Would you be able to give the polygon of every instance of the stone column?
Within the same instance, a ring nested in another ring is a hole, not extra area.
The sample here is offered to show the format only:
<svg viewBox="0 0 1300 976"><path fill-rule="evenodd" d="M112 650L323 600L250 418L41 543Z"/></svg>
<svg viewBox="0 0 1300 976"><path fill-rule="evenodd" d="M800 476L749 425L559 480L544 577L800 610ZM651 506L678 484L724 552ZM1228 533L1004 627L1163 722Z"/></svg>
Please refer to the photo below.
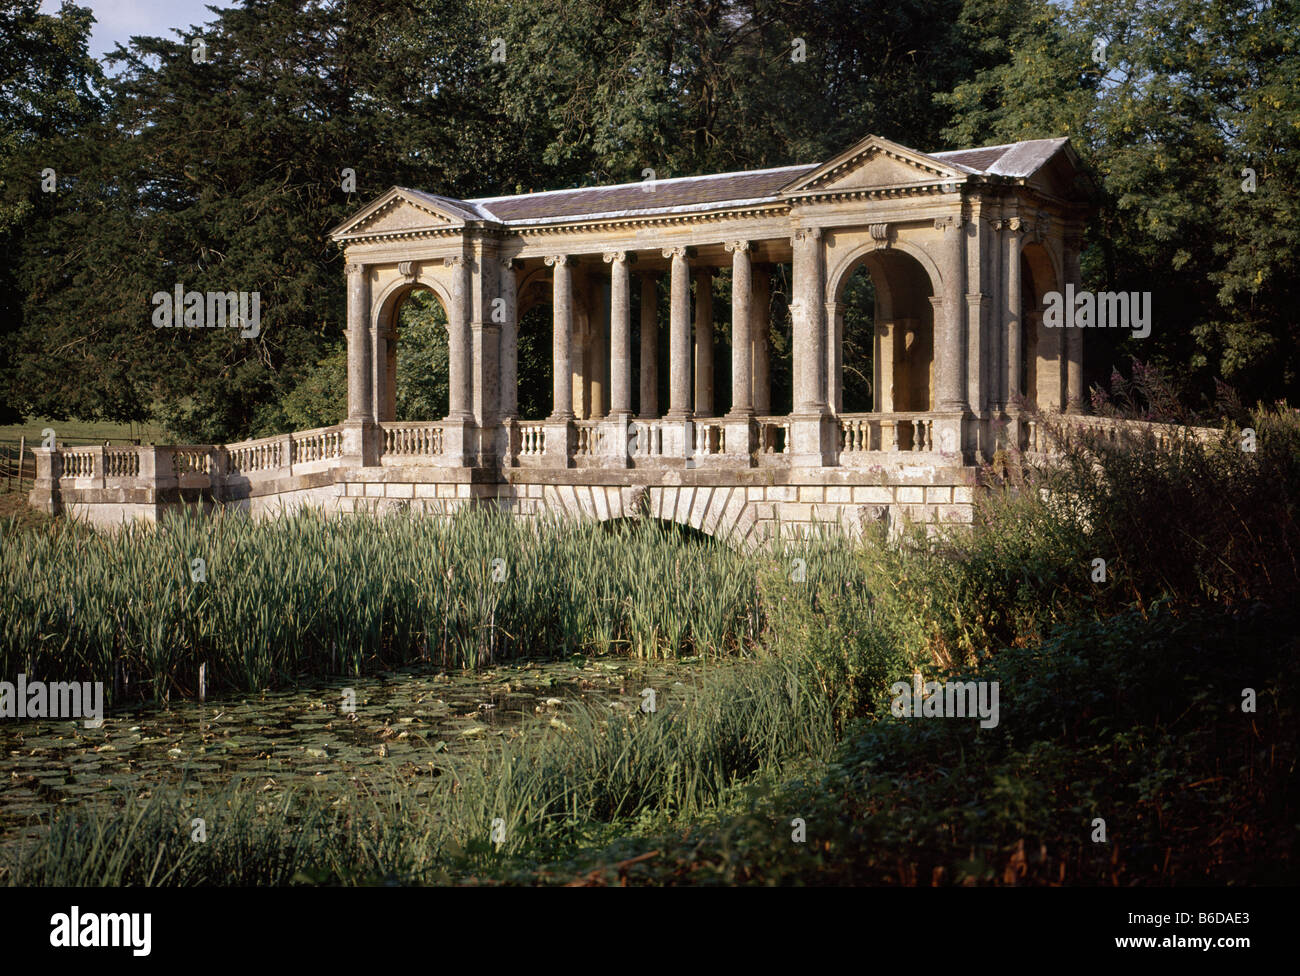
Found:
<svg viewBox="0 0 1300 976"><path fill-rule="evenodd" d="M471 344L470 327L471 305L469 259L463 255L444 258L445 267L452 268L450 304L448 311L448 358L449 410L447 420L471 420L471 367L470 362Z"/></svg>
<svg viewBox="0 0 1300 976"><path fill-rule="evenodd" d="M753 311L752 299L753 295L750 245L749 241L735 241L724 246L732 255L732 402L728 417L750 417L754 414L753 382L753 340L751 326Z"/></svg>
<svg viewBox="0 0 1300 976"><path fill-rule="evenodd" d="M962 226L963 218L958 215L935 219L935 227L944 231L943 260L941 264L942 285L944 290L943 303L943 323L940 332L941 340L935 347L938 409L945 411L966 411L966 355L964 322L966 317L965 284L965 237Z"/></svg>
<svg viewBox="0 0 1300 976"><path fill-rule="evenodd" d="M385 414L387 401L387 338L377 316L372 322L370 329L371 405L371 416L376 422L388 419Z"/></svg>
<svg viewBox="0 0 1300 976"><path fill-rule="evenodd" d="M794 413L804 415L821 415L827 412L824 375L825 367L824 285L822 278L821 233L820 228L805 228L796 231L794 239L793 290L797 305L794 321L795 332L793 346L795 385Z"/></svg>
<svg viewBox="0 0 1300 976"><path fill-rule="evenodd" d="M574 418L572 388L572 343L573 325L572 266L567 255L546 256L545 263L554 268L553 281L553 408L550 420L569 420Z"/></svg>
<svg viewBox="0 0 1300 976"><path fill-rule="evenodd" d="M658 376L657 283L655 273L645 271L641 276L640 345L640 418L645 419L657 419L659 415L658 400Z"/></svg>
<svg viewBox="0 0 1300 976"><path fill-rule="evenodd" d="M469 320L471 342L465 362L469 376L468 389L472 417L479 433L475 447L481 464L496 455L495 433L500 417L500 335L502 327L499 317L492 314L492 300L499 295L501 263L495 253L485 254L482 241L476 241L469 263L467 312Z"/></svg>
<svg viewBox="0 0 1300 976"><path fill-rule="evenodd" d="M499 302L495 305L491 319L500 324L499 354L500 374L500 412L504 421L518 416L518 380L517 375L518 353L518 307L516 265L515 259L502 259L499 274Z"/></svg>
<svg viewBox="0 0 1300 976"><path fill-rule="evenodd" d="M1006 301L1005 305L1006 325L1005 389L1007 406L1014 409L1022 397L1021 382L1021 363L1024 355L1021 342L1022 332L1021 232L1023 223L1018 216L1007 221L1006 240Z"/></svg>
<svg viewBox="0 0 1300 976"><path fill-rule="evenodd" d="M872 384L873 390L872 411L878 413L891 412L892 396L890 390L893 379L893 339L889 321L880 316L880 303L877 302L872 338L873 344Z"/></svg>
<svg viewBox="0 0 1300 976"><path fill-rule="evenodd" d="M1063 329L1067 376L1066 387L1067 413L1080 413L1084 411L1083 390L1083 330L1068 324L1073 320L1067 317L1067 327ZM1076 292L1082 289L1080 258L1082 234L1075 232L1066 235L1064 254L1064 275L1067 284L1073 284ZM1067 315L1071 315L1073 310L1067 310Z"/></svg>
<svg viewBox="0 0 1300 976"><path fill-rule="evenodd" d="M754 410L758 415L771 415L770 356L770 323L771 273L768 265L760 265L753 279L753 292L751 304L751 333L753 344L753 373L752 390Z"/></svg>
<svg viewBox="0 0 1300 976"><path fill-rule="evenodd" d="M348 303L348 419L356 421L371 419L372 402L370 391L371 376L369 324L370 306L370 286L368 270L363 264L352 263L346 266Z"/></svg>
<svg viewBox="0 0 1300 976"><path fill-rule="evenodd" d="M671 260L670 285L670 355L669 359L670 379L670 404L667 416L674 419L691 419L691 338L689 276L686 248L679 246L663 249L663 256Z"/></svg>
<svg viewBox="0 0 1300 976"><path fill-rule="evenodd" d="M625 251L605 252L604 260L611 265L610 293L610 412L613 417L631 416L631 334L629 256Z"/></svg>
<svg viewBox="0 0 1300 976"><path fill-rule="evenodd" d="M827 395L827 405L832 412L838 414L843 412L843 369L842 365L843 321L843 306L836 302L826 302L825 307L827 334L826 377Z"/></svg>
<svg viewBox="0 0 1300 976"><path fill-rule="evenodd" d="M796 466L821 466L835 463L835 429L827 410L825 377L826 357L826 334L821 230L817 228L802 228L794 234L793 290L796 301L792 311L794 329L793 344L795 383L794 409L791 415L790 434L793 445L791 463Z"/></svg>
<svg viewBox="0 0 1300 976"><path fill-rule="evenodd" d="M714 334L712 300L712 280L714 271L711 266L695 271L696 292L695 313L695 389L694 412L695 416L714 417Z"/></svg>

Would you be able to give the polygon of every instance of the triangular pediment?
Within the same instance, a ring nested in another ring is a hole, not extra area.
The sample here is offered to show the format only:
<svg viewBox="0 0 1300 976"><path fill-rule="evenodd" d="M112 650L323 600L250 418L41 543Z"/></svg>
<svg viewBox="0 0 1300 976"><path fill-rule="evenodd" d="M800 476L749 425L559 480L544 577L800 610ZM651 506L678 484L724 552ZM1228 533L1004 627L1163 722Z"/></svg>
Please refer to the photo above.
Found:
<svg viewBox="0 0 1300 976"><path fill-rule="evenodd" d="M893 188L914 185L964 181L969 171L952 166L932 157L876 136L869 136L857 144L785 188L784 193L794 195L800 194Z"/></svg>
<svg viewBox="0 0 1300 976"><path fill-rule="evenodd" d="M463 215L457 213L454 204L443 205L436 199L424 194L416 194L395 186L332 231L330 236L336 241L393 234L406 234L463 227L466 221Z"/></svg>

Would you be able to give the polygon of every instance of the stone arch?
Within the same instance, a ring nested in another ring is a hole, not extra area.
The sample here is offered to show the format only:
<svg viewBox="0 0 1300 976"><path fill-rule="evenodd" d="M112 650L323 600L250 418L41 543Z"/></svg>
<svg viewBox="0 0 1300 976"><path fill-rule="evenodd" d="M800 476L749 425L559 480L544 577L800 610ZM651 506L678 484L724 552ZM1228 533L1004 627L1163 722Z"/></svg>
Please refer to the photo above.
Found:
<svg viewBox="0 0 1300 976"><path fill-rule="evenodd" d="M746 486L630 486L547 484L541 487L539 509L553 517L605 521L646 517L690 527L737 549L751 551L761 543L754 506L748 499Z"/></svg>
<svg viewBox="0 0 1300 976"><path fill-rule="evenodd" d="M392 282L377 295L371 310L371 327L384 337L385 399L379 420L395 420L397 387L397 356L400 339L397 320L399 311L404 302L414 293L421 290L429 292L442 308L445 320L449 323L451 304L445 285L434 277L420 274L412 278L400 278Z"/></svg>
<svg viewBox="0 0 1300 976"><path fill-rule="evenodd" d="M831 277L829 294L841 320L836 322L832 342L843 343L844 295L854 273L865 268L875 288L872 382L874 412L923 411L933 409L935 373L935 322L933 298L941 293L938 268L924 249L904 240L887 247L870 243L847 254L838 264ZM831 351L841 375L835 377L835 390L842 390L843 357L839 347Z"/></svg>
<svg viewBox="0 0 1300 976"><path fill-rule="evenodd" d="M409 294L417 288L424 288L433 294L450 320L451 299L445 285L434 277L420 274L411 279L401 278L390 283L377 295L372 303L370 319L371 328L387 329L392 327L392 316Z"/></svg>
<svg viewBox="0 0 1300 976"><path fill-rule="evenodd" d="M942 295L943 282L939 267L927 249L905 239L900 239L889 243L888 247L875 243L870 243L848 252L828 275L827 294L831 296L838 296L849 276L856 271L866 257L875 252L897 251L905 253L916 260L924 270L930 281L933 295Z"/></svg>
<svg viewBox="0 0 1300 976"><path fill-rule="evenodd" d="M519 275L517 286L517 320L522 321L525 314L537 305L550 304L553 296L550 284L550 273L546 266L542 265Z"/></svg>

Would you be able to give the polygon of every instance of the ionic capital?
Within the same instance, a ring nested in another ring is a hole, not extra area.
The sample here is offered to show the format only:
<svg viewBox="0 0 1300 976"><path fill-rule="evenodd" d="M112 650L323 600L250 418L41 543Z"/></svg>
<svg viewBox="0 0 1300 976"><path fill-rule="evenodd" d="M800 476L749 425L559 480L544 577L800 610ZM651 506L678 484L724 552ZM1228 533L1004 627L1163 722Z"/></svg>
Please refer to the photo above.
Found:
<svg viewBox="0 0 1300 976"><path fill-rule="evenodd" d="M570 256L565 254L558 255L549 255L544 258L544 263L548 266L554 266L561 267L570 264Z"/></svg>
<svg viewBox="0 0 1300 976"><path fill-rule="evenodd" d="M744 253L750 251L752 246L750 241L746 240L742 241L735 241L723 243L725 250L733 253L737 252Z"/></svg>
<svg viewBox="0 0 1300 976"><path fill-rule="evenodd" d="M367 270L366 265L358 263L349 263L345 265L345 273L349 275L358 275L365 274L366 270Z"/></svg>
<svg viewBox="0 0 1300 976"><path fill-rule="evenodd" d="M607 263L612 264L616 262L631 263L636 261L636 254L623 250L604 251L603 260Z"/></svg>
<svg viewBox="0 0 1300 976"><path fill-rule="evenodd" d="M688 256L688 248L684 246L667 247L662 249L662 256L667 259L681 258L684 259Z"/></svg>

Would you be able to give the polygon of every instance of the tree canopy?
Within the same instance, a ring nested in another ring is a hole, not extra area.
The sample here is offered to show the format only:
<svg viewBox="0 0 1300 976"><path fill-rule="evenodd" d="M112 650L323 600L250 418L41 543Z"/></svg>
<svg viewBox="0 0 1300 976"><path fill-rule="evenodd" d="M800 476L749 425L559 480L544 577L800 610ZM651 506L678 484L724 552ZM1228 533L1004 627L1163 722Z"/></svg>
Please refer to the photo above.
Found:
<svg viewBox="0 0 1300 976"><path fill-rule="evenodd" d="M72 5L41 15L38 0L11 0L0 15L0 310L0 378L7 415L158 421L185 440L227 440L286 429L329 410L345 316L343 258L326 231L394 183L463 197L640 179L646 167L662 177L822 160L871 132L926 151L1068 134L1102 186L1083 267L1088 285L1154 292L1155 324L1149 346L1089 344L1089 376L1095 380L1136 354L1173 366L1191 392L1206 392L1222 377L1253 398L1295 397L1299 346L1285 291L1296 278L1300 88L1295 50L1300 0L1079 0L1064 6L1041 0L703 0L249 0L168 37L135 37L109 55L106 71L86 54L92 13ZM154 329L150 296L178 285L196 290L260 292L261 335L247 340L232 330ZM438 397L435 385L411 391L411 408ZM548 345L536 342L520 355L544 357Z"/></svg>

